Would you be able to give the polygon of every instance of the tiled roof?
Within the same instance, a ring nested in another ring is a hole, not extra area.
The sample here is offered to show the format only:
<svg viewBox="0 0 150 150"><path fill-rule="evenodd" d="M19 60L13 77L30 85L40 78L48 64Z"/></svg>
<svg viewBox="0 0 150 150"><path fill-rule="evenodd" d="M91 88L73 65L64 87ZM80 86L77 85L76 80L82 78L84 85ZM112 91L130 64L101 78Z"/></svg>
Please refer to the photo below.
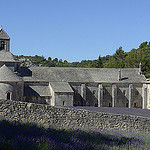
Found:
<svg viewBox="0 0 150 150"><path fill-rule="evenodd" d="M1 28L0 31L0 39L8 39L9 41L10 38L7 33L2 29L4 28Z"/></svg>
<svg viewBox="0 0 150 150"><path fill-rule="evenodd" d="M25 69L22 73L22 74L24 81L38 81L57 82L95 82L102 83L100 82L113 83L118 83L116 82L123 83L138 83L145 82L146 80L145 76L138 73L139 69L137 68L122 68L121 71L121 78L122 78L119 82L118 78L119 72L120 69L112 68L74 68L54 67L48 68L50 67L33 67L26 69L31 73L29 74L31 75L25 76L24 75Z"/></svg>
<svg viewBox="0 0 150 150"><path fill-rule="evenodd" d="M33 86L29 85L31 86L25 86L24 95L25 96L50 96L50 90L49 86L37 85Z"/></svg>
<svg viewBox="0 0 150 150"><path fill-rule="evenodd" d="M15 58L15 57L12 53L4 51L0 51L0 63L1 61L4 62L19 62L19 60Z"/></svg>
<svg viewBox="0 0 150 150"><path fill-rule="evenodd" d="M19 77L10 69L5 65L3 65L0 69L0 82L18 82L23 80Z"/></svg>
<svg viewBox="0 0 150 150"><path fill-rule="evenodd" d="M68 93L73 93L73 91L71 87L68 83L64 82L50 82L50 84L52 88L55 93L63 93L68 92L66 93L70 92Z"/></svg>

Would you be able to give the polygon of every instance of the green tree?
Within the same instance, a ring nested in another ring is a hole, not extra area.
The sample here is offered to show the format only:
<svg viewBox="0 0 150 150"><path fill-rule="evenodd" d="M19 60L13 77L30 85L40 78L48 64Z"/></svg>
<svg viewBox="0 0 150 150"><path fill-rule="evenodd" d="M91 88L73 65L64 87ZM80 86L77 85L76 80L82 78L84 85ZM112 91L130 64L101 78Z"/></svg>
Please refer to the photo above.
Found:
<svg viewBox="0 0 150 150"><path fill-rule="evenodd" d="M123 47L119 47L119 49L117 49L115 54L113 55L116 60L118 61L119 60L120 61L121 60L122 62L125 57L125 53L122 48Z"/></svg>
<svg viewBox="0 0 150 150"><path fill-rule="evenodd" d="M58 58L54 58L56 59L53 59L53 62L58 63Z"/></svg>
<svg viewBox="0 0 150 150"><path fill-rule="evenodd" d="M101 57L99 56L97 61L96 68L103 68L103 63Z"/></svg>
<svg viewBox="0 0 150 150"><path fill-rule="evenodd" d="M141 43L139 47L141 49L147 46L148 42L147 41L142 43Z"/></svg>
<svg viewBox="0 0 150 150"><path fill-rule="evenodd" d="M117 49L115 54L111 57L110 57L109 61L105 64L105 68L124 68L125 66L125 61L124 63L125 59L126 55L127 55L122 48L123 47L119 47L119 49Z"/></svg>
<svg viewBox="0 0 150 150"><path fill-rule="evenodd" d="M53 59L50 57L48 57L48 61L51 61Z"/></svg>

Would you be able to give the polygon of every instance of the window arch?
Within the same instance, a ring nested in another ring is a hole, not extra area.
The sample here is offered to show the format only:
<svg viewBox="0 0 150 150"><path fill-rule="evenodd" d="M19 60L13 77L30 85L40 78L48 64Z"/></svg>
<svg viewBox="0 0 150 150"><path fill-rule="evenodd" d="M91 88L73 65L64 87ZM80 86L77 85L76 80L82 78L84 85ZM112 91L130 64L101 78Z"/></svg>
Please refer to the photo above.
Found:
<svg viewBox="0 0 150 150"><path fill-rule="evenodd" d="M110 100L108 103L108 107L112 107L112 102Z"/></svg>
<svg viewBox="0 0 150 150"><path fill-rule="evenodd" d="M134 107L137 108L138 107L138 103L136 102L134 102Z"/></svg>
<svg viewBox="0 0 150 150"><path fill-rule="evenodd" d="M123 94L126 95L126 90L123 90Z"/></svg>
<svg viewBox="0 0 150 150"><path fill-rule="evenodd" d="M129 107L129 103L127 101L126 103L126 107Z"/></svg>
<svg viewBox="0 0 150 150"><path fill-rule="evenodd" d="M103 95L106 95L106 91L107 90L103 89Z"/></svg>
<svg viewBox="0 0 150 150"><path fill-rule="evenodd" d="M77 103L77 106L81 106L81 102L79 100Z"/></svg>
<svg viewBox="0 0 150 150"><path fill-rule="evenodd" d="M97 90L93 90L93 95L95 95L96 91Z"/></svg>
<svg viewBox="0 0 150 150"><path fill-rule="evenodd" d="M5 41L1 41L1 50L4 50L5 48Z"/></svg>

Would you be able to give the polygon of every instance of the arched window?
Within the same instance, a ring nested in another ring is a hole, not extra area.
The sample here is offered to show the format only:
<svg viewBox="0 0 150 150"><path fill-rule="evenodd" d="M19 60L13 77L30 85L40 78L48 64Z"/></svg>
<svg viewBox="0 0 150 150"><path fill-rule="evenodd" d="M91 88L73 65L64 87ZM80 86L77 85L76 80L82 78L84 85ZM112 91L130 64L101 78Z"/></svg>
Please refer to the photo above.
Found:
<svg viewBox="0 0 150 150"><path fill-rule="evenodd" d="M78 89L74 89L74 94L77 95L78 93Z"/></svg>
<svg viewBox="0 0 150 150"><path fill-rule="evenodd" d="M7 92L7 100L11 100L11 93L9 92Z"/></svg>
<svg viewBox="0 0 150 150"><path fill-rule="evenodd" d="M110 101L108 104L109 107L112 107L112 103Z"/></svg>
<svg viewBox="0 0 150 150"><path fill-rule="evenodd" d="M93 95L95 95L96 91L94 89L93 91Z"/></svg>
<svg viewBox="0 0 150 150"><path fill-rule="evenodd" d="M123 90L123 94L126 95L126 90Z"/></svg>
<svg viewBox="0 0 150 150"><path fill-rule="evenodd" d="M77 103L77 106L80 106L81 104L79 100Z"/></svg>
<svg viewBox="0 0 150 150"><path fill-rule="evenodd" d="M128 101L126 104L126 107L129 107Z"/></svg>
<svg viewBox="0 0 150 150"><path fill-rule="evenodd" d="M103 89L103 95L106 95L106 91L107 90Z"/></svg>
<svg viewBox="0 0 150 150"><path fill-rule="evenodd" d="M65 106L65 101L63 101L63 106Z"/></svg>
<svg viewBox="0 0 150 150"><path fill-rule="evenodd" d="M5 41L1 41L1 50L4 50L5 48Z"/></svg>
<svg viewBox="0 0 150 150"><path fill-rule="evenodd" d="M134 102L134 107L137 108L138 106L137 102Z"/></svg>

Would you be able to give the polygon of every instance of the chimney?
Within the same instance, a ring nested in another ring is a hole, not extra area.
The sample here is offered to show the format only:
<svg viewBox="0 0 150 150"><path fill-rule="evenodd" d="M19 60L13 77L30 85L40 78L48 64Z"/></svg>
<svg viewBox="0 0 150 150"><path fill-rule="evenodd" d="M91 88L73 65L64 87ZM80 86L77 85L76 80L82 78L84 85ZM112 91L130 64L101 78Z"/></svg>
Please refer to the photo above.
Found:
<svg viewBox="0 0 150 150"><path fill-rule="evenodd" d="M121 81L121 70L120 68L118 75L118 80Z"/></svg>
<svg viewBox="0 0 150 150"><path fill-rule="evenodd" d="M139 74L142 75L142 65L140 61L139 68Z"/></svg>

